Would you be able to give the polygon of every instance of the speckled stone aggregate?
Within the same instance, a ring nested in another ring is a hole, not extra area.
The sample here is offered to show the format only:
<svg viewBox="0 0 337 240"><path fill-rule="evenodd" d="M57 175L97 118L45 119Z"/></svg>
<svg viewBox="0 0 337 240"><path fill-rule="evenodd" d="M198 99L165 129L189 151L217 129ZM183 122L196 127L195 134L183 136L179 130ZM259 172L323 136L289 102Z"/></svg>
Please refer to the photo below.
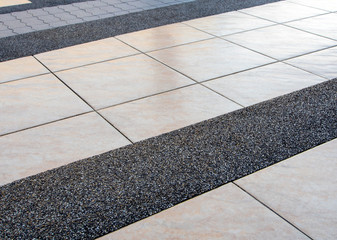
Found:
<svg viewBox="0 0 337 240"><path fill-rule="evenodd" d="M229 182L285 159L337 137L337 78L318 85L187 127L131 145L14 182L0 188L0 239L93 239L108 233Z"/></svg>
<svg viewBox="0 0 337 240"><path fill-rule="evenodd" d="M277 1L280 0L195 0L195 1L172 5L164 7L160 7L153 9L120 15L97 20L68 25L55 28L21 34L8 37L0 38L0 62L21 57L32 55L78 44L115 36L126 33L145 29L163 25L192 19L241 9Z"/></svg>

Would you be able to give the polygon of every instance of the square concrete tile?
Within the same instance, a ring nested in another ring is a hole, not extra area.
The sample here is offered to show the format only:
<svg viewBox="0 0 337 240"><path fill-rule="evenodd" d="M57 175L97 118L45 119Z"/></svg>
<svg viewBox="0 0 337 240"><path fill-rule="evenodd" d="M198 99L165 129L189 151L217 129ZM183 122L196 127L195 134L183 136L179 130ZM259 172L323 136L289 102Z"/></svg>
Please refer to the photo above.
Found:
<svg viewBox="0 0 337 240"><path fill-rule="evenodd" d="M223 37L226 39L277 59L281 60L297 56L308 53L336 45L337 41L331 40L308 33L285 26L277 25L278 26L273 26L242 33L240 33L229 36Z"/></svg>
<svg viewBox="0 0 337 240"><path fill-rule="evenodd" d="M289 63L293 65L308 71L312 72L328 79L336 78L337 76L337 47L333 47L335 48L332 48L317 52L296 58L288 60L287 63Z"/></svg>
<svg viewBox="0 0 337 240"><path fill-rule="evenodd" d="M275 23L268 21L239 12L230 12L211 16L192 20L183 23L194 27L217 36L221 36L240 32L253 29L271 25Z"/></svg>
<svg viewBox="0 0 337 240"><path fill-rule="evenodd" d="M234 103L204 87L195 85L165 93L147 98L105 109L99 112L104 116L117 128L133 141L138 141L155 136L193 124L226 113L239 109L241 107Z"/></svg>
<svg viewBox="0 0 337 240"><path fill-rule="evenodd" d="M253 240L262 239L308 239L301 233L241 190L230 183L221 187L199 196L135 223L103 237L98 240L128 240L145 239L149 240L164 239L186 240L193 239L203 239L207 240L214 239L249 239Z"/></svg>
<svg viewBox="0 0 337 240"><path fill-rule="evenodd" d="M38 54L35 57L37 58L50 69L53 71L57 71L61 70L80 66L84 65L98 62L117 58L135 54L140 53L125 44L114 38L108 38L106 39L96 41L73 46L65 48Z"/></svg>
<svg viewBox="0 0 337 240"><path fill-rule="evenodd" d="M16 5L27 4L31 3L31 1L25 0L0 0L0 7L5 7L12 6Z"/></svg>
<svg viewBox="0 0 337 240"><path fill-rule="evenodd" d="M301 5L286 1L281 1L279 2L271 3L263 5L245 9L239 11L246 13L259 17L263 18L277 22L285 22L308 17L326 13L326 11L321 10Z"/></svg>
<svg viewBox="0 0 337 240"><path fill-rule="evenodd" d="M274 60L246 49L220 39L212 39L199 42L157 51L149 53L152 56L162 62L190 77L197 81L202 81L222 76L247 69L273 62Z"/></svg>
<svg viewBox="0 0 337 240"><path fill-rule="evenodd" d="M326 79L317 76L298 69L282 63L277 63L228 76L204 83L207 86L242 105L247 106L261 102L273 98L320 83Z"/></svg>
<svg viewBox="0 0 337 240"><path fill-rule="evenodd" d="M56 74L86 100L96 109L110 106L139 98L165 91L186 85L193 84L193 81L169 68L144 55L138 55L83 67L60 72Z"/></svg>
<svg viewBox="0 0 337 240"><path fill-rule="evenodd" d="M0 84L0 94L1 98L0 107L0 135L45 123L93 110L89 107L69 89L51 74L26 79Z"/></svg>
<svg viewBox="0 0 337 240"><path fill-rule="evenodd" d="M88 157L96 155L131 143L95 112L79 116L59 121L49 124L8 135L0 137L0 185L6 184L16 180L73 162Z"/></svg>
<svg viewBox="0 0 337 240"><path fill-rule="evenodd" d="M150 51L173 46L188 43L214 37L212 36L180 23L176 23L178 24L174 24L153 28L149 29L122 35L115 37L138 49L144 52Z"/></svg>
<svg viewBox="0 0 337 240"><path fill-rule="evenodd" d="M328 11L337 11L337 0L291 0L291 2L297 3L312 7L325 10Z"/></svg>
<svg viewBox="0 0 337 240"><path fill-rule="evenodd" d="M0 64L0 83L6 82L8 81L20 79L42 74L47 73L49 73L49 71L33 57L29 56L29 57L18 58L18 59L2 62ZM20 71L17 70L20 69Z"/></svg>
<svg viewBox="0 0 337 240"><path fill-rule="evenodd" d="M337 171L337 139L300 154L282 162L267 168L236 181L240 186L253 195L314 239L336 239L337 233L337 177L336 179Z"/></svg>
<svg viewBox="0 0 337 240"><path fill-rule="evenodd" d="M315 17L293 22L287 23L287 25L295 27L299 29L302 29L312 33L318 34L322 36L331 38L337 40L337 24L333 24L337 22L337 14L331 13L332 14L328 14Z"/></svg>

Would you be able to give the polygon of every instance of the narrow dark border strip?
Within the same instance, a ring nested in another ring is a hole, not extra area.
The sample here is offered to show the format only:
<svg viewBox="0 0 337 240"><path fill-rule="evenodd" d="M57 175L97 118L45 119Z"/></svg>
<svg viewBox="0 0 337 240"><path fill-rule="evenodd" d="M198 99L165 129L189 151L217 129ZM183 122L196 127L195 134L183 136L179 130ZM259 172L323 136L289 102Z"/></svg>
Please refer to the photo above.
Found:
<svg viewBox="0 0 337 240"><path fill-rule="evenodd" d="M0 62L21 57L33 55L44 52L97 40L144 29L160 26L167 24L179 22L187 20L241 9L254 6L261 5L266 3L280 1L278 0L196 0L196 1L175 5L134 13L88 22L70 25L52 29L13 36L4 38L0 38Z"/></svg>
<svg viewBox="0 0 337 240"><path fill-rule="evenodd" d="M8 184L0 188L0 239L94 239L175 205L179 203L278 162L333 139L337 137L337 78L266 102L249 107L166 134L80 161Z"/></svg>

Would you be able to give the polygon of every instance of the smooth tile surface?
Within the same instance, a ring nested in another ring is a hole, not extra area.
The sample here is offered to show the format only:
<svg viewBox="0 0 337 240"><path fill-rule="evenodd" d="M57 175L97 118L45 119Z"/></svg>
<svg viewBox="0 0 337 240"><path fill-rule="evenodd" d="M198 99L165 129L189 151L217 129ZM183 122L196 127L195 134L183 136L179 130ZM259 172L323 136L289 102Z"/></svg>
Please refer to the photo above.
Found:
<svg viewBox="0 0 337 240"><path fill-rule="evenodd" d="M328 11L337 11L337 0L291 0L291 2L298 3L312 7L319 8L317 9L322 9Z"/></svg>
<svg viewBox="0 0 337 240"><path fill-rule="evenodd" d="M126 34L115 37L144 52L150 51L173 46L192 42L214 37L210 35L180 23L176 23L178 24L173 24L159 27Z"/></svg>
<svg viewBox="0 0 337 240"><path fill-rule="evenodd" d="M196 28L212 34L218 36L226 35L240 32L253 29L271 25L275 23L269 21L263 20L243 13L237 12L230 12L211 16L192 20L183 23L192 26Z"/></svg>
<svg viewBox="0 0 337 240"><path fill-rule="evenodd" d="M301 229L314 239L336 239L337 233L337 181L336 177L337 171L337 141L336 139L277 164L255 173L236 181L243 188Z"/></svg>
<svg viewBox="0 0 337 240"><path fill-rule="evenodd" d="M107 240L122 239L127 240L146 239L150 240L161 239L241 239L307 239L304 235L291 226L234 185L230 183L219 188L182 203L160 213L135 223L103 237L98 240Z"/></svg>
<svg viewBox="0 0 337 240"><path fill-rule="evenodd" d="M79 68L57 73L57 75L86 100L96 109L106 107L142 97L194 83L193 81L178 73L171 69L144 55L138 55Z"/></svg>
<svg viewBox="0 0 337 240"><path fill-rule="evenodd" d="M74 115L85 112L91 111L91 108L89 107L79 98L51 74L40 76L22 80L1 84L0 85L0 134L3 134L34 126Z"/></svg>
<svg viewBox="0 0 337 240"><path fill-rule="evenodd" d="M287 62L293 65L306 70L314 73L324 77L328 79L336 78L337 76L337 47L336 47L328 49L296 58L288 60Z"/></svg>
<svg viewBox="0 0 337 240"><path fill-rule="evenodd" d="M293 3L286 1L281 1L279 2L271 3L263 5L245 9L239 11L246 13L259 17L263 18L277 22L283 22L290 21L303 18L317 15L326 13L326 11L321 10L301 5Z"/></svg>
<svg viewBox="0 0 337 240"><path fill-rule="evenodd" d="M4 184L57 167L88 157L98 154L129 144L130 142L96 113L90 113L35 128L12 134L6 136L0 137L0 185Z"/></svg>
<svg viewBox="0 0 337 240"><path fill-rule="evenodd" d="M107 119L132 140L137 141L152 137L196 123L225 113L233 111L240 108L240 106L215 93L208 89L201 86L192 86L176 90L140 100L109 108L100 111Z"/></svg>
<svg viewBox="0 0 337 240"><path fill-rule="evenodd" d="M212 39L187 45L175 47L168 49L152 52L149 54L152 56L168 65L192 78L197 81L202 81L221 76L273 62L274 60L228 42L221 39Z"/></svg>
<svg viewBox="0 0 337 240"><path fill-rule="evenodd" d="M337 45L337 41L334 41L285 26L277 25L243 33L236 34L229 36L224 37L224 38L249 48L270 56L279 60L285 59L318 50L331 46Z"/></svg>
<svg viewBox="0 0 337 240"><path fill-rule="evenodd" d="M41 64L35 59L33 57L29 56L30 57L26 57L8 61L2 62L0 64L0 83L6 82L9 81L33 76L50 72ZM19 71L17 70L20 69Z"/></svg>
<svg viewBox="0 0 337 240"><path fill-rule="evenodd" d="M204 83L207 86L229 98L245 106L248 106L254 104L298 90L317 84L325 80L325 79L290 66L282 63L276 63L240 73L228 76Z"/></svg>
<svg viewBox="0 0 337 240"><path fill-rule="evenodd" d="M311 18L293 22L287 23L287 25L291 26L308 31L312 33L315 33L325 37L328 37L337 40L337 24L333 24L337 22L337 14L332 13L330 14L324 15Z"/></svg>
<svg viewBox="0 0 337 240"><path fill-rule="evenodd" d="M0 0L0 7L5 7L17 5L24 4L32 3L30 1L26 0Z"/></svg>
<svg viewBox="0 0 337 240"><path fill-rule="evenodd" d="M37 58L50 69L53 71L57 71L70 68L107 60L126 56L139 53L137 51L116 39L114 37L105 39L73 46L61 49L43 53L35 55L36 59Z"/></svg>

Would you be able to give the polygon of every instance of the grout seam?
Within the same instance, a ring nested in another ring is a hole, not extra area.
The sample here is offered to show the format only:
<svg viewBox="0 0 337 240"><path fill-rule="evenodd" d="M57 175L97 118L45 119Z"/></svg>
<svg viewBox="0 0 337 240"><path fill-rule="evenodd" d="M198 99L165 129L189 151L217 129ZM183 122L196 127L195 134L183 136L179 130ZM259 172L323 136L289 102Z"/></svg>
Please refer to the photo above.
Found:
<svg viewBox="0 0 337 240"><path fill-rule="evenodd" d="M269 210L275 214L283 220L289 224L297 230L303 234L310 239L313 240L313 238L311 237L299 228L294 224L281 215L266 204L260 200L252 194L246 190L234 181L232 181L233 184L247 194L258 202Z"/></svg>
<svg viewBox="0 0 337 240"><path fill-rule="evenodd" d="M130 139L121 131L117 128L109 121L105 118L92 106L82 97L69 86L62 80L53 72L45 65L34 56L33 57L39 62L47 69L60 81L70 90L85 103L95 112L101 117L110 125L114 128L128 140L132 143L135 143Z"/></svg>

